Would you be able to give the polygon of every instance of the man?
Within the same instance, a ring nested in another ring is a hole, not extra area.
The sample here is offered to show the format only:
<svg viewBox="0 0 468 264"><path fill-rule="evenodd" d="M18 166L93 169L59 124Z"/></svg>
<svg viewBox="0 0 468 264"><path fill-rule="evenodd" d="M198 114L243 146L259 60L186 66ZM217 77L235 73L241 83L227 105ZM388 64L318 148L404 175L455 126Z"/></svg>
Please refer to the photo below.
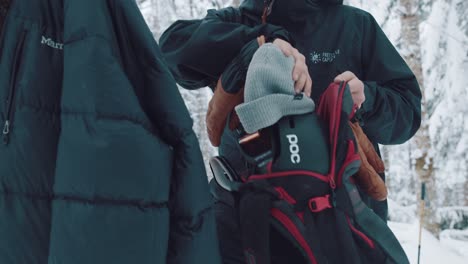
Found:
<svg viewBox="0 0 468 264"><path fill-rule="evenodd" d="M230 131L233 127L228 124L221 137L225 121L223 116L242 101L242 88L248 65L253 55L263 41L272 42L282 49L286 56L294 56L296 64L291 77L296 81L295 90L311 96L316 102L331 81L348 81L354 102L360 108L356 115L363 129L378 151L378 144L400 144L412 137L419 127L421 119L421 95L416 78L369 13L355 8L343 5L341 0L279 0L273 1L245 0L239 8L226 8L218 11L210 10L204 19L191 21L179 21L172 25L161 37L161 47L171 70L179 84L188 89L196 89L207 85L215 86L218 79L220 80L211 103L207 119L211 143L219 146L220 155L226 156L239 174L246 173L245 163L236 149L236 141ZM229 236L236 233L235 224L225 219L236 215L226 216L229 210L219 209L226 205L218 203L218 231L223 235ZM367 203L384 221L387 217L387 203L373 200L363 194L363 198ZM235 260L235 247L226 250L221 245L223 257ZM215 196L219 196L219 192L215 192Z"/></svg>
<svg viewBox="0 0 468 264"><path fill-rule="evenodd" d="M0 148L0 264L114 263L130 264L179 263L220 263L213 211L202 156L192 126L192 121L156 43L134 1L56 0L39 1L13 0L5 17L5 0L0 0L0 23L4 21L0 42L0 121L2 125Z"/></svg>

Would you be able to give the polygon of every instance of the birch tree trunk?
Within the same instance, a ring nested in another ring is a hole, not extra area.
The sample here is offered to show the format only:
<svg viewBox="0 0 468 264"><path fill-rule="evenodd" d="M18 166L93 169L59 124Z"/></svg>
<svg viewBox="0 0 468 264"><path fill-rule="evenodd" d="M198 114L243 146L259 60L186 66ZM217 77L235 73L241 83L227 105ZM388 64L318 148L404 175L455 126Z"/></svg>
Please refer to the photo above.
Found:
<svg viewBox="0 0 468 264"><path fill-rule="evenodd" d="M468 171L465 171L465 180L463 192L464 200L463 204L464 206L468 206ZM465 155L465 160L466 168L468 168L468 155Z"/></svg>
<svg viewBox="0 0 468 264"><path fill-rule="evenodd" d="M433 164L433 160L430 154L431 146L431 142L429 134L429 124L428 115L425 107L426 103L424 91L424 83L422 71L422 65L420 47L420 35L419 26L420 22L419 5L419 0L400 0L400 4L402 8L401 25L402 30L401 35L402 41L406 48L403 53L404 58L416 76L420 85L423 97L422 118L422 122L421 127L413 140L416 149L413 152L415 160L415 172L421 183L426 183L426 207L423 211L425 212L424 219L424 227L438 237L440 229L435 216L437 200L436 199L436 184ZM418 198L421 196L418 193Z"/></svg>

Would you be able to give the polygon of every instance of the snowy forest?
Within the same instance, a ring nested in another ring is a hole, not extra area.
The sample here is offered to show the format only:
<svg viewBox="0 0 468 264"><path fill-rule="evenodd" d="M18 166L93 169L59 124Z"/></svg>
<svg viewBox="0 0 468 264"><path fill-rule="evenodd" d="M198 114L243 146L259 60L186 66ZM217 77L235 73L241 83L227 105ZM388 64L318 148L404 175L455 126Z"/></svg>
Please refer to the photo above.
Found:
<svg viewBox="0 0 468 264"><path fill-rule="evenodd" d="M417 76L423 95L423 122L419 131L413 139L402 145L380 147L386 167L387 183L389 190L389 222L413 262L417 253L417 228L422 211L424 215L423 221L425 228L423 244L423 263L468 263L468 78L464 78L468 75L468 0L344 0L346 4L366 10L374 16L386 34ZM202 18L206 15L207 9L217 9L229 6L238 6L243 0L137 0L141 10L157 41L164 30L176 20ZM207 88L194 91L187 91L180 89L194 121L194 129L200 141L200 145L206 162L210 156L216 155L216 149L210 146L205 129L205 115L212 92ZM420 194L422 182L426 185L426 196L425 203L421 203Z"/></svg>

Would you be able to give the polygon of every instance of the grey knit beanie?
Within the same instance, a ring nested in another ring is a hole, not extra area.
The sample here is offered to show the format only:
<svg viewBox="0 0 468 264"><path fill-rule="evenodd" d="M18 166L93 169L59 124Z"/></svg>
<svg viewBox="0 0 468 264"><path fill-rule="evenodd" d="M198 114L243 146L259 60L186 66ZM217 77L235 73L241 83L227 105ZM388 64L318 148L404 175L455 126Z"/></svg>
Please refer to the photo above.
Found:
<svg viewBox="0 0 468 264"><path fill-rule="evenodd" d="M268 43L260 47L254 55L248 69L244 90L244 103L237 106L235 109L244 128L247 133L253 133L263 128L273 125L284 116L308 113L314 111L315 105L312 99L302 94L296 95L294 89L294 82L292 78L292 73L294 65L294 60L292 56L286 57L280 49L274 44Z"/></svg>

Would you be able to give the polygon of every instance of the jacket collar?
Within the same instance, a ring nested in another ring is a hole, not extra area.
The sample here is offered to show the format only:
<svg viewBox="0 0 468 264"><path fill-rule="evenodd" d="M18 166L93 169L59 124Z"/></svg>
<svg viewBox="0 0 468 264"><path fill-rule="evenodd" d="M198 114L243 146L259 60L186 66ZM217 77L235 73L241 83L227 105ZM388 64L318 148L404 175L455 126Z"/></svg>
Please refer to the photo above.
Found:
<svg viewBox="0 0 468 264"><path fill-rule="evenodd" d="M270 16L282 16L286 15L291 16L304 15L311 11L323 8L323 7L333 5L342 5L344 0L274 0L272 11ZM270 2L271 0L244 0L240 7L241 10L249 13L255 15L262 15L265 5L266 1ZM283 14L278 14L281 12Z"/></svg>

